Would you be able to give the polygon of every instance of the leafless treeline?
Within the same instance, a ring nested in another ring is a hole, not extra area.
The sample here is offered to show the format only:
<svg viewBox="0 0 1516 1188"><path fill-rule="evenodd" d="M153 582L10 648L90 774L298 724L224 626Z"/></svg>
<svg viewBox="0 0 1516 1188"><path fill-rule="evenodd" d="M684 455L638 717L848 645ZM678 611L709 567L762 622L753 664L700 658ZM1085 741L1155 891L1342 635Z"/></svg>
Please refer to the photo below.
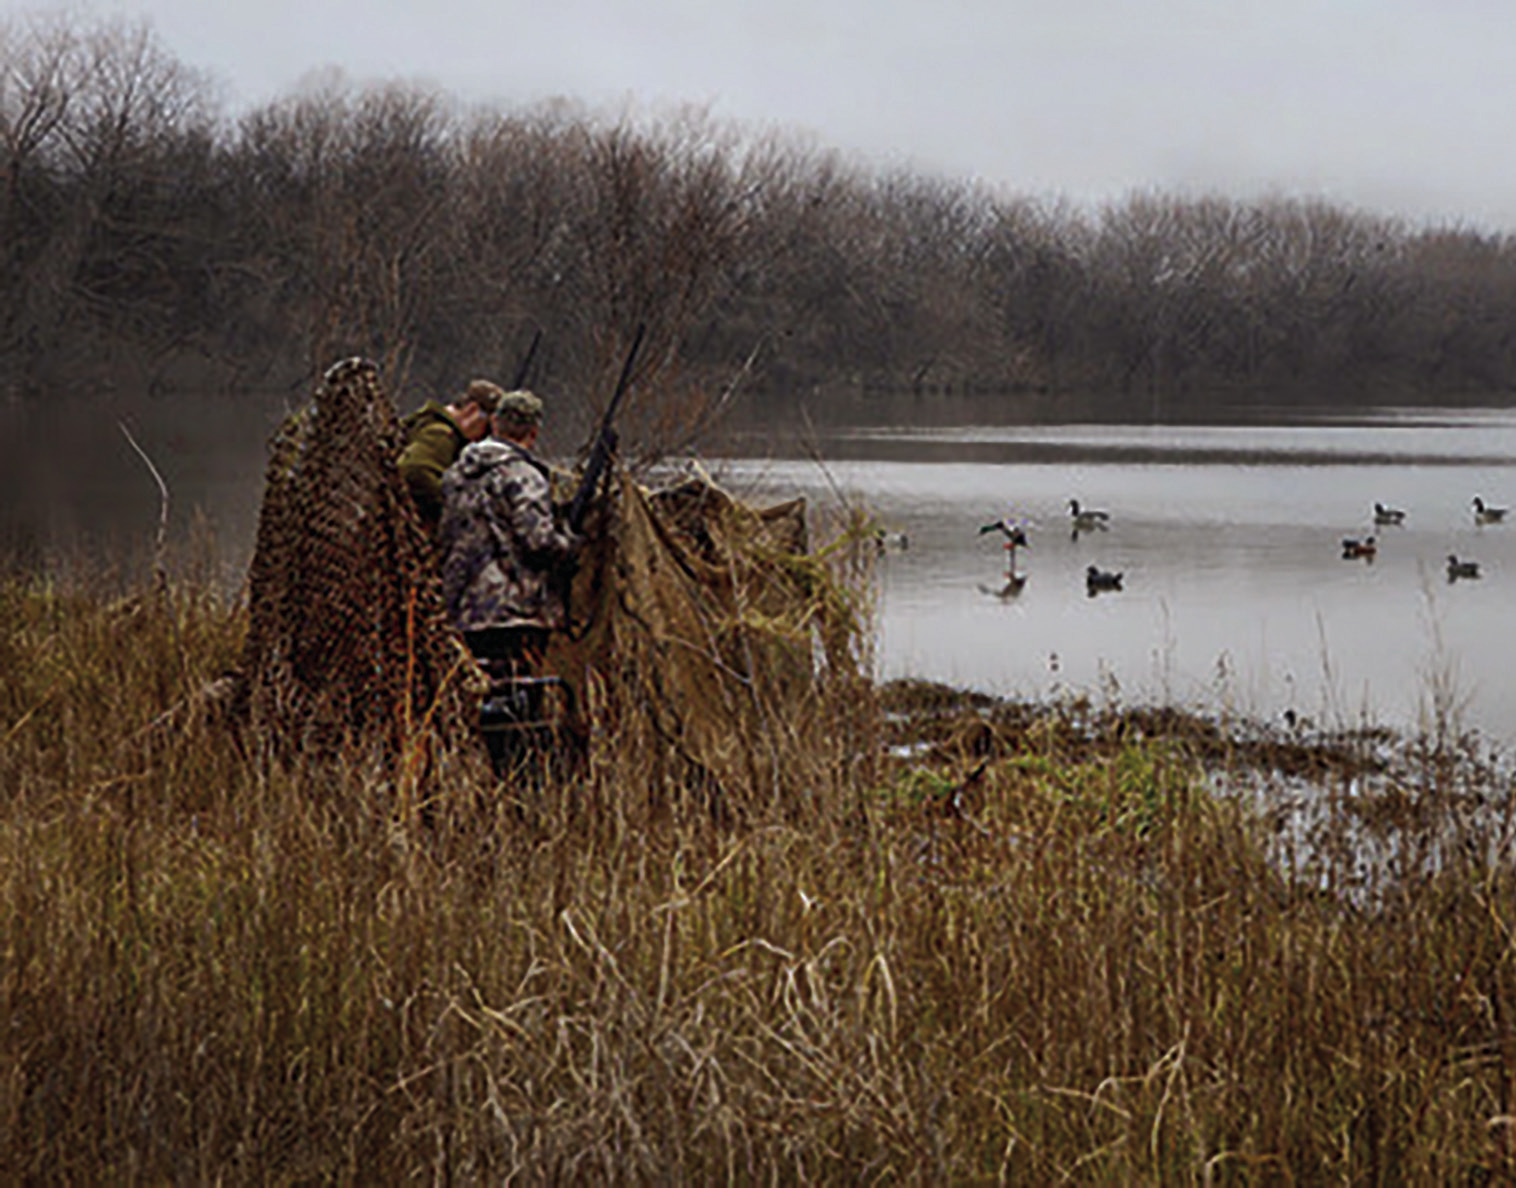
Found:
<svg viewBox="0 0 1516 1188"><path fill-rule="evenodd" d="M465 111L446 96L406 87L315 86L233 119L223 113L211 81L169 55L146 26L60 20L0 27L0 385L21 393L98 385L206 390L305 384L314 368L354 351L376 356L413 387L449 386L478 371L508 375L535 328L545 330L545 370L556 386L602 379L639 322L672 382L718 387L751 359L751 385L777 391L830 386L1091 394L1119 399L1463 397L1506 392L1516 383L1516 239L1465 228L1417 226L1317 202L1136 195L1095 213L907 173L874 174L783 136L751 136L695 112L654 121L606 120L561 104L517 112Z"/></svg>

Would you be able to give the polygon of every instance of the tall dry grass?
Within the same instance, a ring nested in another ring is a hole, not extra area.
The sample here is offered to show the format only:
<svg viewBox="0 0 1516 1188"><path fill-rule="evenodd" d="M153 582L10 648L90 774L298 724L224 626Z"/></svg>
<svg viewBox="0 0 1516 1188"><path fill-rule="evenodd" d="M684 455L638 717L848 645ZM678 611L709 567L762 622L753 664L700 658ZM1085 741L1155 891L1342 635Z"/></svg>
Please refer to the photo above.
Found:
<svg viewBox="0 0 1516 1188"><path fill-rule="evenodd" d="M1052 1182L1471 1181L1511 1175L1514 890L1507 851L1491 836L1409 873L1370 906L1337 889L1333 847L1316 845L1309 870L1271 860L1268 834L1244 800L1212 794L1196 748L1179 736L1131 729L1080 749L1066 720L1044 716L1012 738L984 726L940 732L934 760L891 763L849 749L787 757L817 790L804 814L776 809L732 829L674 790L639 784L636 758L601 738L577 780L538 791L494 787L461 762L429 814L404 814L377 771L358 764L279 768L183 699L237 657L243 612L192 582L115 600L103 592L11 579L0 588L0 1164L4 1177L81 1181L464 1180ZM850 686L830 706L857 741L860 691Z"/></svg>

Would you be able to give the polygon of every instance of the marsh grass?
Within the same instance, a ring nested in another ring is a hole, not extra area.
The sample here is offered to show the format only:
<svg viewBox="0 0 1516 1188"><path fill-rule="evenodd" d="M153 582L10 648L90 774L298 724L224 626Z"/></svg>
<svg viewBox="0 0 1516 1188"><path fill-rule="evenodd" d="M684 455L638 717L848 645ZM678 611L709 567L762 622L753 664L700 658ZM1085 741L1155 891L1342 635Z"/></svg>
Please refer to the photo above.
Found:
<svg viewBox="0 0 1516 1188"><path fill-rule="evenodd" d="M832 690L808 710L843 722L834 745L782 756L816 791L801 808L753 788L741 826L721 822L691 792L646 783L638 750L655 740L598 738L579 775L534 791L496 786L474 764L438 757L446 794L423 814L404 810L378 768L363 762L277 766L192 696L236 660L244 612L191 580L125 597L15 578L0 585L0 1159L6 1178L106 1181L472 1180L1053 1182L1478 1181L1512 1174L1513 967L1509 784L1437 743L1420 768L1378 761L1377 741L1246 735L1172 711L1009 705L925 684ZM1281 850L1278 823L1254 797L1226 793L1258 775L1307 783L1338 808L1313 817L1311 846ZM1373 898L1351 894L1364 828L1396 855ZM1456 841L1428 862L1413 857L1456 816ZM799 737L775 724L775 749Z"/></svg>

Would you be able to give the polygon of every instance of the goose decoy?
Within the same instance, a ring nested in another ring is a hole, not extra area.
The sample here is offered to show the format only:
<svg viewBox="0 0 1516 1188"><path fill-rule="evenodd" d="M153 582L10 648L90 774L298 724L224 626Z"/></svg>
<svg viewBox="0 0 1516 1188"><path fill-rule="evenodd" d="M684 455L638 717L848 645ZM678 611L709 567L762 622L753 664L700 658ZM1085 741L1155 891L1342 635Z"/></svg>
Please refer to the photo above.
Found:
<svg viewBox="0 0 1516 1188"><path fill-rule="evenodd" d="M1292 708L1286 708L1283 712L1282 716L1289 732L1297 734L1303 732L1315 730L1315 723L1310 717L1300 714Z"/></svg>
<svg viewBox="0 0 1516 1188"><path fill-rule="evenodd" d="M1100 592L1122 590L1123 573L1119 572L1103 571L1091 563L1086 570L1086 586L1087 592L1091 597Z"/></svg>
<svg viewBox="0 0 1516 1188"><path fill-rule="evenodd" d="M1447 558L1447 579L1450 584L1461 579L1477 579L1481 576L1478 562L1470 560L1460 560L1455 554L1449 554Z"/></svg>
<svg viewBox="0 0 1516 1188"><path fill-rule="evenodd" d="M1342 542L1342 559L1363 559L1372 561L1377 553L1377 545L1376 538L1372 535L1361 539L1357 538L1345 538Z"/></svg>
<svg viewBox="0 0 1516 1188"><path fill-rule="evenodd" d="M1103 510L1084 508L1077 499L1070 499L1068 504L1072 523L1075 532L1107 527L1110 518L1109 513Z"/></svg>
<svg viewBox="0 0 1516 1188"><path fill-rule="evenodd" d="M1476 523L1481 525L1498 523L1503 521L1507 513L1507 509L1503 507L1495 507L1487 505L1480 496L1475 496L1472 502Z"/></svg>
<svg viewBox="0 0 1516 1188"><path fill-rule="evenodd" d="M1374 523L1378 526L1390 526L1403 525L1405 518L1405 510L1390 507L1376 501L1374 505Z"/></svg>

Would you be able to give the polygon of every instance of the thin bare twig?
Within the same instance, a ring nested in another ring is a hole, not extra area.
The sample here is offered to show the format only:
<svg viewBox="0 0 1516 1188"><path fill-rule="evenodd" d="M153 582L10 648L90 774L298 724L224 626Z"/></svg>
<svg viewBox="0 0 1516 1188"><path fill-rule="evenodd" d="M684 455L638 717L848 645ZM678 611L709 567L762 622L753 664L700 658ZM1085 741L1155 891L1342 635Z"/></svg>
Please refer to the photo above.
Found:
<svg viewBox="0 0 1516 1188"><path fill-rule="evenodd" d="M739 386L750 374L760 352L766 341L760 338L718 398L698 415L689 429L677 442L663 451L664 455L683 453L696 443L716 420L723 414L736 396Z"/></svg>
<svg viewBox="0 0 1516 1188"><path fill-rule="evenodd" d="M160 496L160 513L154 551L154 575L156 583L161 587L166 585L166 543L169 513L169 489L159 470L145 451L139 444L124 421L118 421L118 426L128 442L147 467L158 488Z"/></svg>

